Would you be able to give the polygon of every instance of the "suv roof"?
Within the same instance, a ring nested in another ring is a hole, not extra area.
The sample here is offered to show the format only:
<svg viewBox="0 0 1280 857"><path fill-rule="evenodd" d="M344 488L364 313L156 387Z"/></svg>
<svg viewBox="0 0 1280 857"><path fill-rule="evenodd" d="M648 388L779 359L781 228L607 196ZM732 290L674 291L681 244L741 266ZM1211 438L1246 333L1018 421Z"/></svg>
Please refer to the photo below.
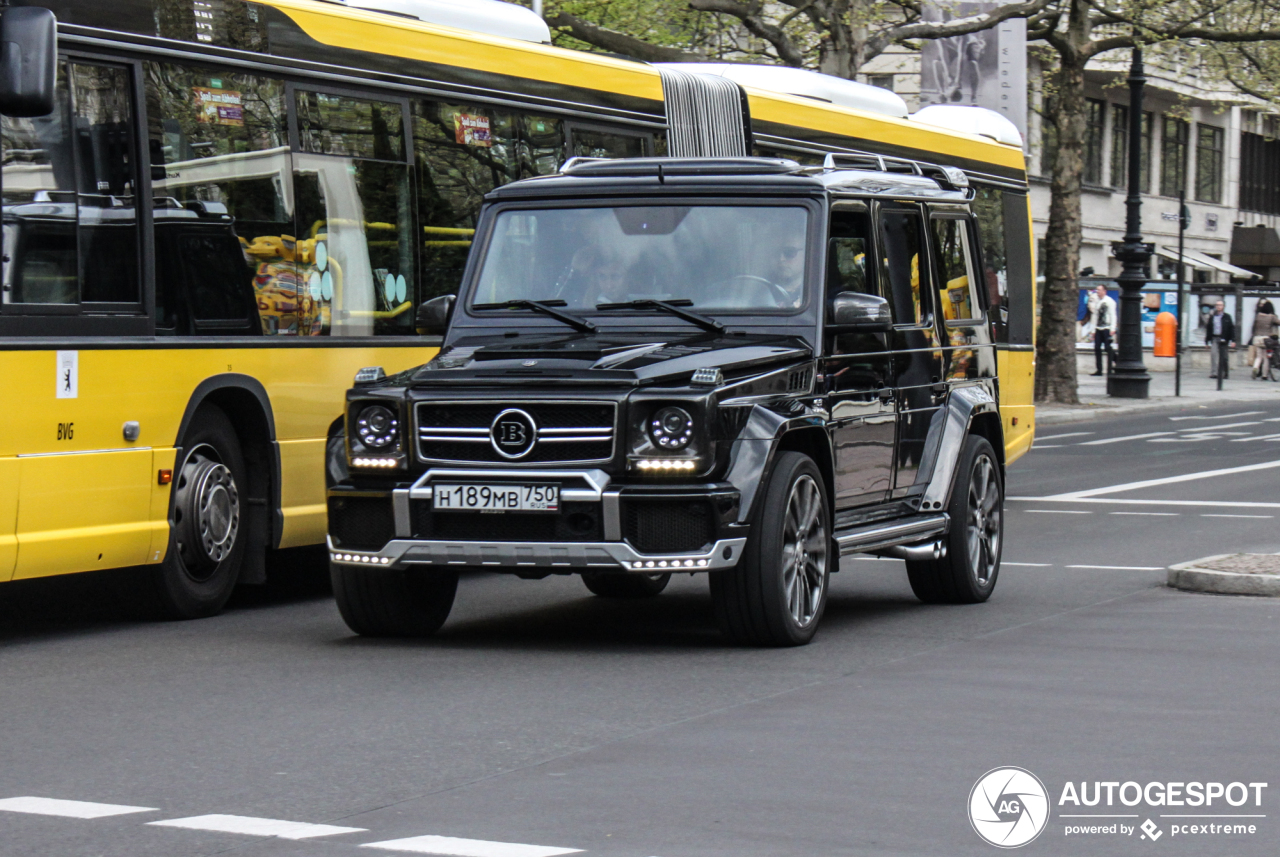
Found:
<svg viewBox="0 0 1280 857"><path fill-rule="evenodd" d="M873 155L828 155L823 166L805 166L787 159L750 157L736 158L650 158L616 159L571 158L557 174L523 180L499 187L486 196L492 200L552 196L598 195L603 191L647 194L698 191L787 193L826 192L843 195L928 199L961 203L969 198L967 176L957 168Z"/></svg>

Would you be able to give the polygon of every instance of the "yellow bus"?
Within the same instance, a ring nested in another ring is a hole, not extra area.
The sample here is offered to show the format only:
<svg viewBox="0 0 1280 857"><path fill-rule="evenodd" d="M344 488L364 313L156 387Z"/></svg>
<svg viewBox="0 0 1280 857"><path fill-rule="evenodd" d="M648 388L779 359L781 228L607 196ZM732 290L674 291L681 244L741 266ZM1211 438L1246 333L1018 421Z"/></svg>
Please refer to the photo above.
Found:
<svg viewBox="0 0 1280 857"><path fill-rule="evenodd" d="M324 449L340 439L344 392L361 366L400 371L431 359L439 338L417 335L418 308L460 282L482 195L507 181L554 173L568 156L617 157L714 152L723 136L748 152L818 160L828 152L921 158L962 167L978 191L987 282L996 306L1007 461L1031 445L1032 271L1025 170L1020 147L958 119L927 124L859 89L821 100L789 82L730 80L722 68L693 68L699 75L550 46L546 26L527 9L481 0L469 19L436 0L397 0L393 14L318 0L116 0L18 0L0 19L7 35L31 9L49 9L57 19L51 111L10 108L0 121L0 181L4 246L0 310L0 582L110 568L143 567L144 597L175 618L217 613L237 583L262 583L273 550L323 543L326 527ZM743 104L739 128L700 128L678 84L725 80Z"/></svg>

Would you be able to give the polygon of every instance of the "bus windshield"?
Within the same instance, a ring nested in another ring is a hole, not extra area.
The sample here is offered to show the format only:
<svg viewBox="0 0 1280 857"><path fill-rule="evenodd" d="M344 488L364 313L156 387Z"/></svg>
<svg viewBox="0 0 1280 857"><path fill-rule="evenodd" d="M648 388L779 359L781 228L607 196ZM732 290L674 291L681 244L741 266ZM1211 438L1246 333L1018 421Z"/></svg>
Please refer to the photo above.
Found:
<svg viewBox="0 0 1280 857"><path fill-rule="evenodd" d="M666 205L509 210L499 213L472 300L473 304L495 304L513 300L563 301L569 312L595 312L600 305L648 300L689 301L692 308L705 311L748 312L795 309L803 305L808 211L804 207L767 205Z"/></svg>

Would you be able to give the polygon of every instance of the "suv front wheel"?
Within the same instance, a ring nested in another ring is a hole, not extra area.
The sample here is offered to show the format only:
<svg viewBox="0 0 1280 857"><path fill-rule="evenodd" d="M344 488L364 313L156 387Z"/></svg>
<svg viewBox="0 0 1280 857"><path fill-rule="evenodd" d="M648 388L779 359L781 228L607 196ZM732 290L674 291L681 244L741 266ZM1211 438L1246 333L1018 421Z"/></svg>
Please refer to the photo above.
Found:
<svg viewBox="0 0 1280 857"><path fill-rule="evenodd" d="M810 458L796 451L781 452L754 516L751 537L737 568L712 573L710 586L717 619L724 634L737 643L762 646L793 646L807 644L814 636L826 604L829 576L830 532L827 494L819 470Z"/></svg>

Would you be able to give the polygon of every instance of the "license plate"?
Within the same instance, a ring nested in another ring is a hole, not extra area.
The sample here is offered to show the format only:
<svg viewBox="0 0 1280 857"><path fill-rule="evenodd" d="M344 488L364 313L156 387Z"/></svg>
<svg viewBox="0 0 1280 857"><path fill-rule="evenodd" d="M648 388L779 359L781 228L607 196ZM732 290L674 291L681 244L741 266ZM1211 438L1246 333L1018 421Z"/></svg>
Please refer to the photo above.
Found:
<svg viewBox="0 0 1280 857"><path fill-rule="evenodd" d="M559 486L542 484L438 484L433 486L433 508L437 511L514 511L559 512Z"/></svg>

